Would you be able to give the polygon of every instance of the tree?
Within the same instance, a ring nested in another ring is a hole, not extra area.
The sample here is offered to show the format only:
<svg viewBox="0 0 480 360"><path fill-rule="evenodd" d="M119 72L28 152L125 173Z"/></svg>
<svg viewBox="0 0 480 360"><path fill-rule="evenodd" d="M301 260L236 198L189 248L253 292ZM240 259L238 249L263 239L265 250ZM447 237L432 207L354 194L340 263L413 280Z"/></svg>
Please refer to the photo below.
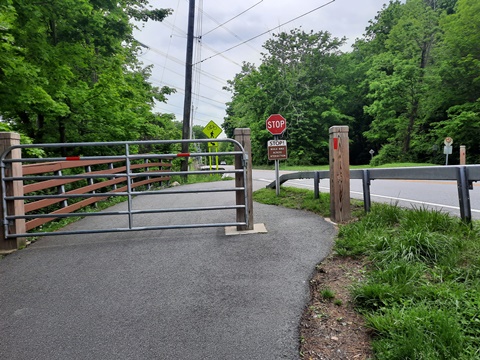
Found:
<svg viewBox="0 0 480 360"><path fill-rule="evenodd" d="M375 57L372 68L368 72L370 92L368 96L374 101L364 109L373 119L370 128L364 135L373 142L396 144L406 158L414 159L418 155L415 140L422 131L424 115L423 103L427 94L428 87L427 83L428 67L431 63L431 49L435 44L436 36L439 32L438 20L440 15L422 0L410 0L402 7L401 16L393 26L385 42L385 51Z"/></svg>
<svg viewBox="0 0 480 360"><path fill-rule="evenodd" d="M135 140L142 136L141 131L146 128L143 124L154 119L153 112L154 101L165 101L166 97L172 90L166 87L159 89L149 84L150 68L142 68L136 57L138 46L132 36L133 26L129 18L143 21L152 20L159 21L169 14L169 10L151 9L146 0L125 0L121 1L103 0L54 0L44 3L9 0L6 17L10 25L5 32L8 39L14 39L16 57L10 56L10 67L2 64L1 84L0 113L17 129L24 132L38 142L62 142L124 140Z"/></svg>
<svg viewBox="0 0 480 360"><path fill-rule="evenodd" d="M480 95L480 50L478 45L480 40L480 2L473 0L458 0L455 14L445 16L441 22L441 27L444 33L443 41L438 52L439 67L438 71L441 81L436 89L439 95L436 99L436 108L447 109L443 120L436 124L436 130L434 134L438 139L448 135L454 137L456 142L466 145L468 149L469 158L477 162L480 161L480 148L478 144L478 129L480 121L480 107L479 103Z"/></svg>
<svg viewBox="0 0 480 360"><path fill-rule="evenodd" d="M252 129L252 148L254 163L266 163L266 145L271 136L265 128L265 121L272 113L280 113L288 120L288 127L284 136L289 142L289 162L306 164L317 163L324 163L328 161L328 127L351 120L335 106L335 98L344 91L341 86L336 85L335 68L338 64L340 53L339 48L344 43L344 39L333 38L328 32L308 33L297 28L287 33L279 33L265 43L264 47L267 52L263 54L262 63L258 69L246 63L241 71L230 84L233 95L224 124L228 129L247 126Z"/></svg>

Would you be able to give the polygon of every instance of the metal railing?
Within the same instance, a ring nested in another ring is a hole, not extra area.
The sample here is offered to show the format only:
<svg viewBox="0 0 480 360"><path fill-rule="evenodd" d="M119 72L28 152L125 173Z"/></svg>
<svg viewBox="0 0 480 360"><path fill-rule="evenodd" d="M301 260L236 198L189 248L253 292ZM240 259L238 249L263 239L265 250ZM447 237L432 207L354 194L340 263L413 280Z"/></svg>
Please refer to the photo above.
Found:
<svg viewBox="0 0 480 360"><path fill-rule="evenodd" d="M228 188L196 188L191 190L178 188L173 188L150 190L137 190L139 186L148 185L160 178L166 180L175 175L181 176L232 173L241 178L246 185L246 169L248 156L239 142L232 139L215 139L216 142L232 142L237 150L224 152L197 153L141 154L133 153L132 148L139 146L150 146L172 144L208 142L212 140L203 140L165 140L95 143L79 143L16 145L9 148L0 155L0 175L1 179L4 239L32 236L61 235L167 229L236 226L248 226L248 217L238 220L238 213L248 214L248 201L227 205L217 205L194 207L171 207L151 209L134 209L132 202L134 197L143 196L177 194L175 195L223 192L234 192L247 199L247 186L235 186ZM55 219L94 216L125 216L129 224L125 227L48 232L27 232L12 230L12 225L19 220L30 222L34 221L37 225ZM169 225L162 225L159 218L159 224L152 226L136 226L134 219L139 215L146 214L202 211L215 211L236 210L237 219L222 223L189 223ZM242 166L231 170L223 170L173 171L169 169L150 170L159 167L163 160L169 159L214 156L227 156L240 157ZM49 205L56 204L63 208L69 202L92 200L120 196L126 197L127 209L119 211L85 212L76 212L58 211L46 213L31 213L25 210L38 210L39 207L28 205L37 202L44 202ZM15 149L39 148L43 149L62 148L79 150L93 147L119 147L124 149L123 154L119 155L93 156L77 156L42 158L15 158L11 156ZM40 174L32 170L12 175L12 169L17 164L31 164L19 168L47 166L47 173ZM87 182L86 191L65 191L64 185L80 181ZM107 169L94 171L90 168L85 169L86 163L109 166ZM83 166L84 170L80 173L71 172L67 174L61 170ZM31 190L25 192L12 192L10 189L24 185ZM37 194L31 191L41 191L48 188L56 188L55 192ZM113 168L112 163L121 163L121 167ZM20 204L21 210L15 208L12 204ZM117 188L118 183L126 184ZM139 168L147 171L138 172Z"/></svg>
<svg viewBox="0 0 480 360"><path fill-rule="evenodd" d="M363 192L364 208L366 212L370 211L371 203L370 185L372 180L435 180L456 181L457 183L459 205L461 218L469 223L472 218L469 190L473 190L473 182L480 181L480 165L467 165L465 166L443 166L421 167L395 168L363 169L358 169L350 170L350 179L357 179L362 180ZM280 185L289 180L300 179L313 179L315 198L319 197L319 187L320 179L330 179L330 173L327 169L322 171L307 171L285 174L281 175L279 179ZM276 188L276 182L275 181L266 186L268 188Z"/></svg>

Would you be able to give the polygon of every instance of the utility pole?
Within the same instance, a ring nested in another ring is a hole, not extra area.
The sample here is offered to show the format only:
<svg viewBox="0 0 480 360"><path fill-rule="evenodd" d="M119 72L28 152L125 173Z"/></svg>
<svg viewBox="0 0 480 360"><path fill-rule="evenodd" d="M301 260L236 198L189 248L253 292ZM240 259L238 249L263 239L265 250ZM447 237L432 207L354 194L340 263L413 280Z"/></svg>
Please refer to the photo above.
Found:
<svg viewBox="0 0 480 360"><path fill-rule="evenodd" d="M195 0L189 0L189 11L187 35L186 63L185 74L185 88L184 107L183 124L182 139L190 139L190 120L191 114L192 92L192 83L193 61L193 51L194 29L195 7ZM181 165L181 171L188 171L188 158L183 158ZM182 153L189 153L189 143L182 143Z"/></svg>

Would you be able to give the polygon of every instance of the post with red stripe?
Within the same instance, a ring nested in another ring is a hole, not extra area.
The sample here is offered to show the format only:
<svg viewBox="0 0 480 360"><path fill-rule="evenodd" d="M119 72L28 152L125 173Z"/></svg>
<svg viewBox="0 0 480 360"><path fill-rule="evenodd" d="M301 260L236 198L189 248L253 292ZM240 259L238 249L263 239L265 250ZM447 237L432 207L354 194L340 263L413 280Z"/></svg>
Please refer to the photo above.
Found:
<svg viewBox="0 0 480 360"><path fill-rule="evenodd" d="M348 134L349 130L348 126L334 126L329 129L330 139L329 144L330 148L329 152L330 156L330 208L331 220L337 223L347 222L351 217L350 198L350 184L349 161L349 139Z"/></svg>

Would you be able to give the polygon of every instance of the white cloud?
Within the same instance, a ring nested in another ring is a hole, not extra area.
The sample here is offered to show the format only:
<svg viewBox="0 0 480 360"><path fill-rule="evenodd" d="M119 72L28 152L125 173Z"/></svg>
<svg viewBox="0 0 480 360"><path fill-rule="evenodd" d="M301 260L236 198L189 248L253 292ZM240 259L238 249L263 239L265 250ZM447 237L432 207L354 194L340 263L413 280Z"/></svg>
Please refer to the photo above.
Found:
<svg viewBox="0 0 480 360"><path fill-rule="evenodd" d="M335 37L347 37L350 45L363 34L369 20L374 18L388 0L337 0L292 22L288 22L329 2L326 0L262 0L228 1L196 0L196 7L203 7L203 17L197 14L195 27L197 30L201 19L202 39L195 42L196 47L194 63L204 59L199 67L201 71L200 76L194 84L194 92L201 97L194 97L194 125L206 125L211 119L221 126L225 113L225 102L230 101L230 94L221 88L240 71L240 65L245 61L259 65L263 43L271 37L271 33L266 34L222 54L217 54L274 28L273 33L301 27L305 31L328 31ZM156 8L172 8L175 12L162 23L148 22L143 29L135 34L137 39L151 48L142 55L141 60L146 64L154 64L152 82L157 86L169 85L178 89L177 94L169 96L168 104L157 105L157 111L164 113L174 113L179 122L183 119L184 69L188 12L189 0L153 0L149 3ZM253 8L229 22L224 27L217 27L253 6ZM195 36L200 34L196 31Z"/></svg>

